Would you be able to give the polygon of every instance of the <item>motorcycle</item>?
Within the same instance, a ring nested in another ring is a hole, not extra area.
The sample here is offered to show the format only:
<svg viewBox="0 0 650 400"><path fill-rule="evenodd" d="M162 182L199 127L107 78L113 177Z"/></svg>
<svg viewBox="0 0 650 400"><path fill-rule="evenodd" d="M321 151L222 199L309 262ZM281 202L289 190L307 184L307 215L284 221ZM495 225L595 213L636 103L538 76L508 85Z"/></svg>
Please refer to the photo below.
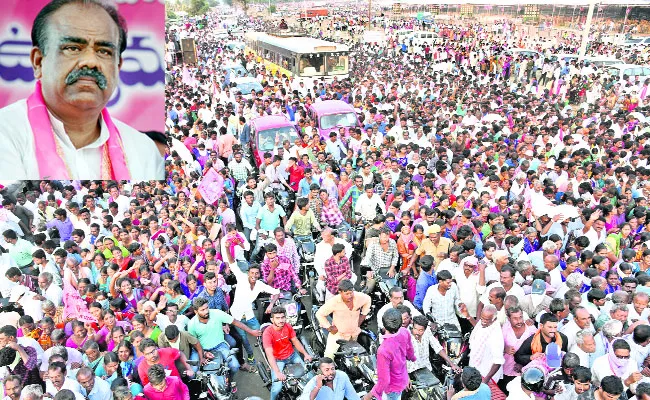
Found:
<svg viewBox="0 0 650 400"><path fill-rule="evenodd" d="M296 196L294 192L290 191L283 187L284 188L274 190L276 204L280 205L289 216L294 210L295 206Z"/></svg>
<svg viewBox="0 0 650 400"><path fill-rule="evenodd" d="M235 398L236 387L236 383L230 380L230 371L227 360L225 360L220 352L213 352L214 358L201 367L195 374L188 384L192 392L191 398L214 400L231 400ZM234 348L230 350L229 357L233 357L237 353L238 349ZM188 360L189 365L199 365L199 360Z"/></svg>
<svg viewBox="0 0 650 400"><path fill-rule="evenodd" d="M348 375L354 387L357 392L368 392L374 385L377 379L376 372L376 355L378 347L377 336L371 331L363 329L355 341L338 340L340 347L334 358L336 366ZM319 307L314 305L310 314L311 322L311 326L313 330L310 346L317 354L323 354L325 349L329 332L321 327L316 317L316 313Z"/></svg>
<svg viewBox="0 0 650 400"><path fill-rule="evenodd" d="M355 341L337 340L337 342L340 346L339 351L335 353L335 362L336 366L348 375L353 386L357 392L369 392L372 388L377 380L377 366L376 355L368 352L359 342Z"/></svg>
<svg viewBox="0 0 650 400"><path fill-rule="evenodd" d="M453 386L454 378L454 373L450 368L449 370L450 374L447 375L444 386L440 382L430 371L417 370L411 373L411 385L407 397L408 400L446 400L446 390L451 386Z"/></svg>
<svg viewBox="0 0 650 400"><path fill-rule="evenodd" d="M300 277L303 282L308 283L309 281L309 271L313 269L316 247L316 243L311 236L294 236L294 239L300 259Z"/></svg>
<svg viewBox="0 0 650 400"><path fill-rule="evenodd" d="M278 299L276 305L284 307L286 314L287 323L291 325L296 332L297 337L308 324L308 319L305 317L306 311L303 306L302 298L308 296L308 294L303 295L299 294L293 294L287 291L282 291ZM264 296L265 297L260 296L256 301L257 309L261 310L265 310L268 306L270 302L270 297ZM265 322L267 314L263 314L258 320Z"/></svg>
<svg viewBox="0 0 650 400"><path fill-rule="evenodd" d="M366 274L361 285L362 291L368 294L371 298L371 304L370 311L367 316L366 320L372 319L382 307L390 301L390 290L392 287L378 274L374 273L372 278L375 282L371 291L368 285L368 279ZM400 282L400 274L396 273L395 277L398 283Z"/></svg>
<svg viewBox="0 0 650 400"><path fill-rule="evenodd" d="M361 255L363 252L365 245L365 238L366 222L360 218L360 214L357 212L357 220L354 227L350 227L351 239L350 243L352 244L355 253Z"/></svg>
<svg viewBox="0 0 650 400"><path fill-rule="evenodd" d="M431 328L434 335L438 340L451 361L452 361L461 368L468 365L469 361L469 341L470 333L463 335L459 328L452 324L448 324L440 325L430 313L427 317L431 323ZM454 376L455 374L451 368L438 354L431 352L430 356L430 360L434 373L439 380L446 381L449 379L449 375ZM454 380L454 385L459 386L459 380Z"/></svg>
<svg viewBox="0 0 650 400"><path fill-rule="evenodd" d="M281 400L292 400L298 398L303 391L308 382L315 376L314 372L317 365L318 361L313 360L304 364L288 364L284 366L283 372L287 378L283 382L283 386L278 398ZM262 360L258 361L258 370L261 378L265 386L270 390L271 386L274 382L271 378L271 371L266 353L263 348L262 337L257 338L258 344L262 354ZM315 358L315 354L302 335L298 335L308 354ZM262 324L261 329L262 332L270 327L271 324Z"/></svg>
<svg viewBox="0 0 650 400"><path fill-rule="evenodd" d="M250 256L250 262L259 264L263 261L265 253L264 246L269 243L274 243L274 238L272 233L262 229L260 229L257 233L255 246Z"/></svg>

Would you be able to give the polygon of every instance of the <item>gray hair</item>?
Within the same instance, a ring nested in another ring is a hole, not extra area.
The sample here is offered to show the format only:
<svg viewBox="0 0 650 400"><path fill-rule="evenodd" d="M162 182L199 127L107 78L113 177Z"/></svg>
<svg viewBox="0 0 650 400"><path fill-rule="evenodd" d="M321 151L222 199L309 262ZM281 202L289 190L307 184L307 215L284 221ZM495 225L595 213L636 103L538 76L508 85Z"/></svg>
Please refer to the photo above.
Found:
<svg viewBox="0 0 650 400"><path fill-rule="evenodd" d="M131 398L131 392L128 387L124 386L120 386L116 388L115 388L113 392L113 399L116 400L125 400Z"/></svg>
<svg viewBox="0 0 650 400"><path fill-rule="evenodd" d="M614 304L610 310L610 314L612 314L616 312L617 311L623 311L628 312L628 308L627 304Z"/></svg>
<svg viewBox="0 0 650 400"><path fill-rule="evenodd" d="M566 279L566 284L569 288L570 289L578 289L582 287L583 283L583 275L579 273L574 272L569 275Z"/></svg>
<svg viewBox="0 0 650 400"><path fill-rule="evenodd" d="M32 384L24 387L21 393L20 400L41 400L44 394L41 386L37 384Z"/></svg>
<svg viewBox="0 0 650 400"><path fill-rule="evenodd" d="M54 346L51 351L51 355L57 355L61 357L67 362L68 360L68 351L66 347L64 346Z"/></svg>
<svg viewBox="0 0 650 400"><path fill-rule="evenodd" d="M629 296L627 292L620 290L613 292L611 298L612 302L616 305L625 304L627 304Z"/></svg>
<svg viewBox="0 0 650 400"><path fill-rule="evenodd" d="M43 272L40 274L40 278L41 277L48 281L48 283L52 283L53 279L53 275L49 272Z"/></svg>
<svg viewBox="0 0 650 400"><path fill-rule="evenodd" d="M55 304L50 300L44 300L41 305L41 309L44 310L52 308L56 308Z"/></svg>
<svg viewBox="0 0 650 400"><path fill-rule="evenodd" d="M557 250L557 246L554 241L548 240L542 244L542 248L543 250L548 252Z"/></svg>
<svg viewBox="0 0 650 400"><path fill-rule="evenodd" d="M530 261L526 260L519 260L521 261L517 261L515 268L520 274L525 270L532 266L532 264Z"/></svg>
<svg viewBox="0 0 650 400"><path fill-rule="evenodd" d="M618 320L613 319L606 322L602 327L602 331L605 336L609 338L613 338L618 336L621 334L623 327L623 323Z"/></svg>
<svg viewBox="0 0 650 400"><path fill-rule="evenodd" d="M584 344L584 339L587 337L592 337L593 339L594 334L595 333L588 329L583 329L585 330L581 330L576 333L575 340L578 345L580 345Z"/></svg>
<svg viewBox="0 0 650 400"><path fill-rule="evenodd" d="M494 305L490 304L484 306L483 311L485 311L493 314L496 315L498 311L496 307Z"/></svg>
<svg viewBox="0 0 650 400"><path fill-rule="evenodd" d="M51 339L57 341L63 340L66 338L66 334L64 330L65 329L57 329L53 330L51 335Z"/></svg>

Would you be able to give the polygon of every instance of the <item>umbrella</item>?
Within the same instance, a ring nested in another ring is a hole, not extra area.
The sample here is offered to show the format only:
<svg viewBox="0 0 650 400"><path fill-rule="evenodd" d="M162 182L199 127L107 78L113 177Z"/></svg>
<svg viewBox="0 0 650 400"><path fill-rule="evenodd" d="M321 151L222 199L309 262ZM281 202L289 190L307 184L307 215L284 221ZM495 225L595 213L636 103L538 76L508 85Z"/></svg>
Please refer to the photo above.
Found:
<svg viewBox="0 0 650 400"><path fill-rule="evenodd" d="M187 163L192 163L193 159L191 153L188 149L183 143L176 139L172 139L172 145L171 149L172 151L176 151L180 158Z"/></svg>

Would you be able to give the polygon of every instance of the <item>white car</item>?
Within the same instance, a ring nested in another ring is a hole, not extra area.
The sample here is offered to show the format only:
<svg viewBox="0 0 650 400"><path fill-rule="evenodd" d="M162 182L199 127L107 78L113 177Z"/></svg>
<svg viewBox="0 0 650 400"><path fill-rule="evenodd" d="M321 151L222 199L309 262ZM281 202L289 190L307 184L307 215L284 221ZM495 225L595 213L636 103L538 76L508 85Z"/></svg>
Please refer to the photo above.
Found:
<svg viewBox="0 0 650 400"><path fill-rule="evenodd" d="M644 38L636 38L625 40L621 45L621 46L628 47L645 46L650 45L650 37L646 37Z"/></svg>
<svg viewBox="0 0 650 400"><path fill-rule="evenodd" d="M543 57L542 54L534 50L518 48L512 48L507 51L512 54L514 58L516 58L521 55L527 57Z"/></svg>
<svg viewBox="0 0 650 400"><path fill-rule="evenodd" d="M242 78L236 78L231 81L231 86L233 83L237 85L231 89L236 93L240 92L244 98L248 99L251 98L251 92L254 90L256 93L263 90L262 86L255 78L249 77L244 77Z"/></svg>
<svg viewBox="0 0 650 400"><path fill-rule="evenodd" d="M605 70L610 76L614 78L618 81L624 80L624 76L631 78L636 81L638 76L642 82L646 77L650 77L650 68L639 65L631 64L614 64L616 65L604 66Z"/></svg>

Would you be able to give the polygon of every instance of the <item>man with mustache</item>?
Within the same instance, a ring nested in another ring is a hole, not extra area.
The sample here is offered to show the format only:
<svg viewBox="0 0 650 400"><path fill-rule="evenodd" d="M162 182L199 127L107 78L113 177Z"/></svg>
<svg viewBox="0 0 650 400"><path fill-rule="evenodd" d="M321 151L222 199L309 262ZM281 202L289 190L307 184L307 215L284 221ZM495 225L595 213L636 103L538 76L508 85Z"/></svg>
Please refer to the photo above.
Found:
<svg viewBox="0 0 650 400"><path fill-rule="evenodd" d="M30 58L37 82L33 94L0 110L0 140L3 144L3 155L0 159L0 179L134 179L139 180L164 178L164 161L153 141L143 134L119 121L111 119L106 107L118 84L118 75L122 65L122 54L126 48L127 36L125 22L114 7L103 4L96 0L52 0L37 15L32 28L32 47Z"/></svg>
<svg viewBox="0 0 650 400"><path fill-rule="evenodd" d="M333 359L326 357L322 357L319 362L318 375L314 377L308 382L303 391L300 400L341 400L345 399L350 400L359 400L360 398L351 383L349 378L345 372L341 371L337 371Z"/></svg>

